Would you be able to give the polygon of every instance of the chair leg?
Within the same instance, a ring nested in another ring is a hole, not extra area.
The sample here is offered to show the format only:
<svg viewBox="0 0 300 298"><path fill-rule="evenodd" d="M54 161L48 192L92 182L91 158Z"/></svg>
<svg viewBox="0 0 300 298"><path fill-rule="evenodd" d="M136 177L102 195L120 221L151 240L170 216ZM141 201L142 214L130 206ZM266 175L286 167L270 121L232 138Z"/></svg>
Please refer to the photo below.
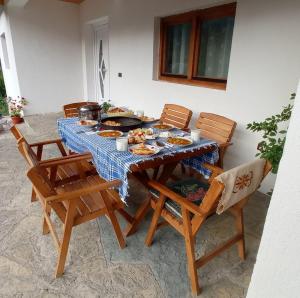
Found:
<svg viewBox="0 0 300 298"><path fill-rule="evenodd" d="M31 202L33 202L37 201L37 198L36 193L33 187L32 189Z"/></svg>
<svg viewBox="0 0 300 298"><path fill-rule="evenodd" d="M224 160L225 149L223 148L219 148L219 159L217 163L217 166L223 169L223 158Z"/></svg>
<svg viewBox="0 0 300 298"><path fill-rule="evenodd" d="M121 249L125 248L126 244L123 234L116 216L115 214L112 206L106 192L104 191L100 191L101 194L107 210L107 215L109 218L111 222L114 229L114 231L118 240L119 245Z"/></svg>
<svg viewBox="0 0 300 298"><path fill-rule="evenodd" d="M69 245L70 240L72 231L74 218L76 211L76 206L75 202L70 202L68 207L65 221L64 225L64 229L63 238L60 246L59 253L58 261L56 269L55 277L59 277L63 274Z"/></svg>
<svg viewBox="0 0 300 298"><path fill-rule="evenodd" d="M44 215L43 226L43 235L49 234L50 230L46 219ZM48 205L44 208L46 208L45 212L49 215L50 218L51 211L51 207L52 206Z"/></svg>
<svg viewBox="0 0 300 298"><path fill-rule="evenodd" d="M154 235L157 228L158 222L166 199L165 197L161 195L156 205L156 206L151 222L147 235L145 241L145 245L149 247L152 244Z"/></svg>
<svg viewBox="0 0 300 298"><path fill-rule="evenodd" d="M128 237L134 234L137 230L140 224L147 214L151 207L150 204L150 198L147 197L145 201L143 203L138 209L136 213L133 218L133 221L127 225L125 229L124 230L124 234L127 238Z"/></svg>
<svg viewBox="0 0 300 298"><path fill-rule="evenodd" d="M238 234L240 234L242 235L242 239L238 242L237 241L238 251L239 257L243 260L245 260L245 247L244 230L243 213L243 209L240 209L235 216L236 218L236 226Z"/></svg>
<svg viewBox="0 0 300 298"><path fill-rule="evenodd" d="M119 245L121 249L125 248L126 244L123 234L116 216L114 212L115 211L110 210L109 212L108 210L108 216L110 219L114 229L114 231L117 237Z"/></svg>
<svg viewBox="0 0 300 298"><path fill-rule="evenodd" d="M185 208L182 208L182 212L184 229L184 235L185 239L186 251L188 263L188 271L191 283L192 294L199 295L201 291L201 289L199 285L198 278L196 262L195 257L195 240L192 234L191 223L189 213Z"/></svg>

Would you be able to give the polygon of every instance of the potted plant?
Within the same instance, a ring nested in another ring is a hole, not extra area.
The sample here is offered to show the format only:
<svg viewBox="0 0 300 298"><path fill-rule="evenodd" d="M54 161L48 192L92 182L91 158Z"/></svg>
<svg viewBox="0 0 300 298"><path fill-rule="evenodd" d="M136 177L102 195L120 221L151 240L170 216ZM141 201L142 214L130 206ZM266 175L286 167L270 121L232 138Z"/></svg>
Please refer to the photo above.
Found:
<svg viewBox="0 0 300 298"><path fill-rule="evenodd" d="M290 119L293 107L292 103L284 107L280 114L273 115L267 118L261 122L252 122L247 125L247 129L248 129L254 132L261 132L264 134L262 136L263 140L258 143L257 149L259 152L255 155L268 160L272 163L272 171L275 175L277 173L280 161L282 156L286 138L287 128L286 130L287 125L286 122ZM292 93L290 100L294 99L296 94ZM280 126L284 126L285 129L281 129Z"/></svg>
<svg viewBox="0 0 300 298"><path fill-rule="evenodd" d="M23 122L23 110L24 106L28 104L28 101L23 97L18 96L15 100L11 97L7 97L6 100L8 104L9 111L13 124L17 124Z"/></svg>

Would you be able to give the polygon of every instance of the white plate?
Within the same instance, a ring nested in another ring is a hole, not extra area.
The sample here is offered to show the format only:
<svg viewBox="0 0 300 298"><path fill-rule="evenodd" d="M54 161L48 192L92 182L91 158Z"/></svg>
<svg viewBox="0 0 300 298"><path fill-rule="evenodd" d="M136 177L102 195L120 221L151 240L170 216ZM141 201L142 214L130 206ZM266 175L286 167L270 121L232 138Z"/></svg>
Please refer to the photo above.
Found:
<svg viewBox="0 0 300 298"><path fill-rule="evenodd" d="M143 121L143 117L138 117L141 121L142 119L142 122L146 123L150 124L148 123L153 123L159 121L159 119L155 119L154 117L149 117L148 120L146 120L144 119Z"/></svg>
<svg viewBox="0 0 300 298"><path fill-rule="evenodd" d="M80 121L79 122L78 120L77 125L84 127L90 128L96 126L98 123L98 121L92 120L82 120ZM82 121L83 121L87 124L82 124L81 122Z"/></svg>
<svg viewBox="0 0 300 298"><path fill-rule="evenodd" d="M98 136L103 137L101 138L113 139L118 138L122 136L123 136L123 132L116 130L103 130L98 132ZM102 136L99 134L104 132L117 132L120 134L117 136Z"/></svg>
<svg viewBox="0 0 300 298"><path fill-rule="evenodd" d="M176 146L181 147L189 146L193 144L193 140L192 139L187 137L182 137L177 136L173 137L170 138L174 138L181 139L189 141L189 144L182 144L184 145L169 143L167 139L166 143L167 141L167 145L168 144L172 146Z"/></svg>
<svg viewBox="0 0 300 298"><path fill-rule="evenodd" d="M139 154L132 152L132 149L137 148L138 148L142 145L138 144L136 145L134 145L129 148L129 153L130 151L133 155L142 156L151 156L156 154L160 152L161 148L159 148L159 147L146 144L145 143L145 147L147 147L149 149L153 150L154 152L150 154Z"/></svg>
<svg viewBox="0 0 300 298"><path fill-rule="evenodd" d="M157 123L159 124L155 124L151 127L160 131L168 131L174 129L172 128L176 128L172 125L170 124L161 124ZM168 128L158 128L154 127L157 125L166 125L170 127Z"/></svg>

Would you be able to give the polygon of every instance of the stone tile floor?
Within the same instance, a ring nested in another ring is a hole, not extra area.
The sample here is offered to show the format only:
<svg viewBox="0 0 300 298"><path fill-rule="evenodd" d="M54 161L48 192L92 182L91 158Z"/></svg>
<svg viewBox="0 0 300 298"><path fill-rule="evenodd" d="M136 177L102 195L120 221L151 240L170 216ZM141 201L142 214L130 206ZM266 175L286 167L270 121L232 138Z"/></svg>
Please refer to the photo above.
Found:
<svg viewBox="0 0 300 298"><path fill-rule="evenodd" d="M185 251L183 239L172 228L166 227L157 232L153 245L149 248L144 247L144 240L151 217L151 213L137 233L126 239L127 247L120 251L109 223L104 218L76 227L73 232L64 276L58 279L54 278L56 259L56 251L50 236L41 235L41 209L38 203L30 204L31 185L25 174L27 167L16 147L16 142L9 132L0 133L0 297L191 297L187 275ZM262 232L269 201L268 197L257 192L245 209L245 221L247 256L246 261L240 262L235 246L199 270L199 279L203 288L202 297L245 297L250 280ZM201 255L232 234L234 230L233 219L227 214L210 218L197 238L197 254ZM20 128L30 142L57 137L56 128L57 113L27 117L27 124L22 124ZM133 210L144 198L145 190L132 180L130 190L132 201L130 208ZM57 156L56 148L50 146L46 151L45 157ZM125 223L120 219L123 228Z"/></svg>

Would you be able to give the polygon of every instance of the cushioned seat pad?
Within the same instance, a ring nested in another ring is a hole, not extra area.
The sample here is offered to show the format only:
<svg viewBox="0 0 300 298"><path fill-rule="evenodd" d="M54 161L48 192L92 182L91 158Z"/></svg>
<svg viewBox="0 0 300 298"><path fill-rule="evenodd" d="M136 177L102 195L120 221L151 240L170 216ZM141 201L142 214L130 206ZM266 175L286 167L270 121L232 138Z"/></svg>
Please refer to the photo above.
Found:
<svg viewBox="0 0 300 298"><path fill-rule="evenodd" d="M174 192L198 206L201 204L204 197L209 187L209 184L198 180L194 178L191 178L183 180L174 182L167 183L167 187ZM165 208L177 217L182 217L180 205L171 199L167 199L165 203ZM150 189L150 193L156 198L159 198L160 193L154 189Z"/></svg>

